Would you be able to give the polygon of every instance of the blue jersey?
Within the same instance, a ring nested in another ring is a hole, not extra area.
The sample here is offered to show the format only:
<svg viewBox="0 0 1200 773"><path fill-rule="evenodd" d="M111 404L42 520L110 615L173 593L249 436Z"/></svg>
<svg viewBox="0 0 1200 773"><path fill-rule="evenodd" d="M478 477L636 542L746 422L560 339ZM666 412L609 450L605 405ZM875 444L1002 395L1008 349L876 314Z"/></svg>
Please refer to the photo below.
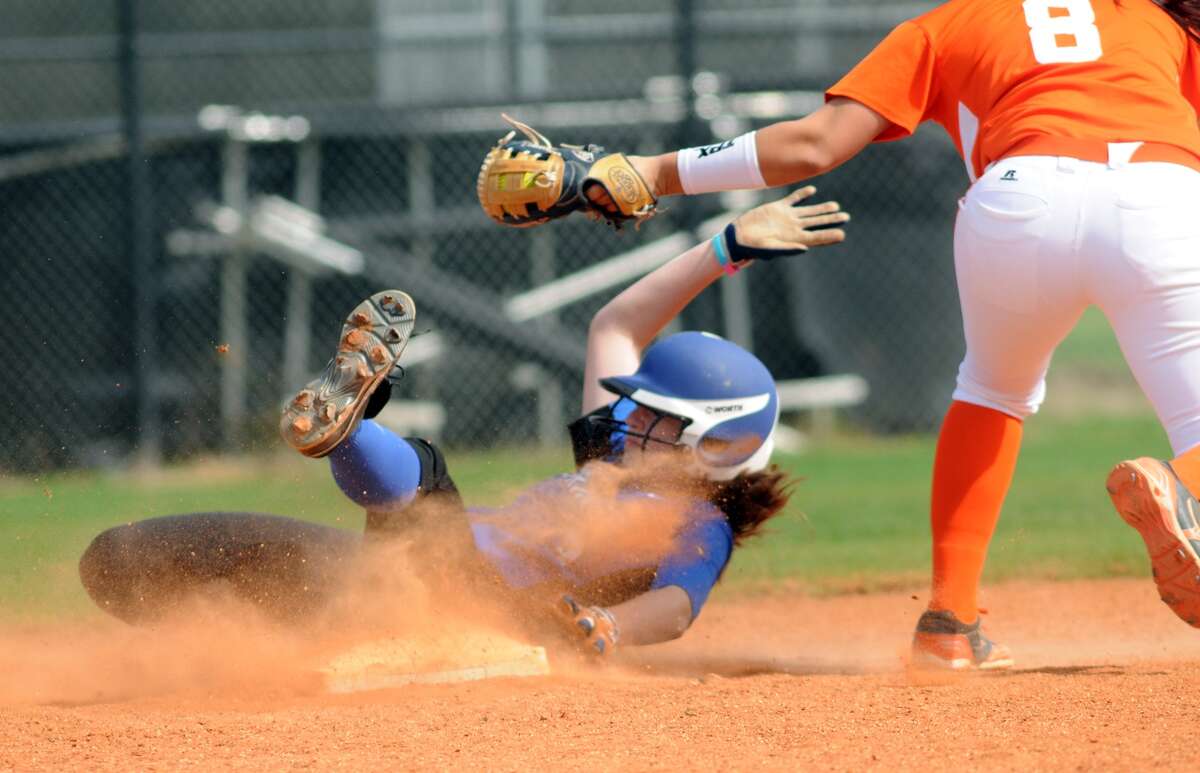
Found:
<svg viewBox="0 0 1200 773"><path fill-rule="evenodd" d="M588 488L613 467L597 462L575 473L557 476L532 487L507 508L467 510L467 517L477 550L512 589L526 589L553 582L590 603L615 604L655 588L677 585L688 594L695 618L727 564L732 551L733 533L723 513L704 499L671 499L625 487L594 496ZM411 504L420 492L424 465L413 445L372 421L367 420L330 455L334 478L349 497L372 513L385 517ZM670 516L668 533L657 534L658 540L639 540L645 532L664 531L661 517L663 510ZM607 455L625 439L622 433L605 434L604 443ZM628 412L628 406L614 405L611 415L622 419Z"/></svg>
<svg viewBox="0 0 1200 773"><path fill-rule="evenodd" d="M671 531L649 547L623 548L621 539L583 539L590 526L575 527L574 519L587 517L578 512L597 503L587 501L588 470L557 476L536 485L506 508L468 510L468 517L477 549L512 589L524 589L548 583L560 585L586 599L599 592L604 604L617 603L652 589L678 585L690 598L693 619L698 614L731 557L734 534L722 512L704 499L668 502L656 494L626 489L618 492L606 511L612 511L614 520L624 515L632 518L618 527L638 530L637 515L645 509L661 506L672 513Z"/></svg>

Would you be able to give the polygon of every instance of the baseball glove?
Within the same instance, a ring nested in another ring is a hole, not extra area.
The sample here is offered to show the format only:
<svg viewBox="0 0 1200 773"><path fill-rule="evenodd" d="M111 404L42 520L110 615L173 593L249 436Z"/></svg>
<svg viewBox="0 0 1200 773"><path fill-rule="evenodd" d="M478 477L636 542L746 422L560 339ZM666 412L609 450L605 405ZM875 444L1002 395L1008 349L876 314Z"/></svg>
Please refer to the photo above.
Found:
<svg viewBox="0 0 1200 773"><path fill-rule="evenodd" d="M648 185L623 154L606 152L597 145L554 145L546 137L527 125L503 114L503 118L513 127L485 157L478 176L477 191L482 208L495 222L516 227L534 226L580 210L594 219L604 219L618 231L626 221L640 222L655 214L657 202ZM594 197L605 204L593 200L587 195L595 185L607 193L607 199L592 190ZM517 139L517 131L525 136Z"/></svg>

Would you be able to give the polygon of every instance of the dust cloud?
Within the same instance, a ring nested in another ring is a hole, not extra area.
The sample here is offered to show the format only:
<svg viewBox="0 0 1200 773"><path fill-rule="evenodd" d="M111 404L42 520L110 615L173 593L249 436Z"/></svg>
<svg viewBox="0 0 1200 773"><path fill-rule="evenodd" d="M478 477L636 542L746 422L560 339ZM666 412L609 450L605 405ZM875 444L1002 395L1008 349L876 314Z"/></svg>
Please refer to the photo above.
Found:
<svg viewBox="0 0 1200 773"><path fill-rule="evenodd" d="M0 622L0 660L9 666L0 686L0 706L28 704L82 705L171 695L226 698L316 694L325 691L320 668L338 654L359 644L383 638L410 640L414 647L446 648L447 632L496 634L519 642L548 646L557 674L589 668L574 651L564 622L552 612L566 585L552 580L514 590L478 552L460 517L429 507L400 531L385 537L368 537L317 608L307 608L302 616L279 616L256 590L231 583L209 583L181 596L172 593L168 608L134 626L104 615L54 623L18 624ZM562 483L480 517L506 534L505 548L532 561L558 561L579 571L619 555L625 563L650 563L669 550L686 516L687 496L678 471L665 463L638 471L639 480L650 476L664 495L654 498L621 498L618 493L632 481L634 474L605 464L584 478L565 476ZM469 653L430 653L443 662L470 657Z"/></svg>

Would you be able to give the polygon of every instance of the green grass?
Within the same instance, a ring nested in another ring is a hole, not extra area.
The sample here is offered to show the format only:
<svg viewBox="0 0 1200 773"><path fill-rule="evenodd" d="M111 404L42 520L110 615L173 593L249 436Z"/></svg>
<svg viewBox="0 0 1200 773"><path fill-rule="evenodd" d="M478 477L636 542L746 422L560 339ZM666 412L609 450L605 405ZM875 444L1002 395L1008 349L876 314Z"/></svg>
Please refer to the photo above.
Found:
<svg viewBox="0 0 1200 773"><path fill-rule="evenodd" d="M80 610L90 606L76 578L75 562L95 534L114 525L165 514L210 510L244 510L277 513L352 529L361 529L363 512L341 494L329 474L327 464L299 459L266 459L260 458L201 463L146 473L66 473L33 478L0 477L0 612L35 612L39 610ZM469 495L470 503L500 504L524 483L543 478L567 468L570 462L569 451L544 452L525 450L455 455L453 468L456 481Z"/></svg>
<svg viewBox="0 0 1200 773"><path fill-rule="evenodd" d="M74 563L92 536L111 525L161 514L201 510L240 509L280 513L354 529L361 528L361 512L338 492L323 463L302 461L256 460L194 465L151 474L72 474L0 481L0 610L12 613L81 611L89 607L75 576ZM872 589L919 582L926 575L929 555L927 509L933 438L875 438L839 436L820 443L804 455L782 455L778 461L805 481L797 488L790 511L773 522L770 532L740 550L726 578L731 591L798 586L819 593ZM1143 572L1145 562L1138 537L1111 512L1102 484L1112 462L1134 454L1166 454L1165 443L1154 419L1146 416L1070 421L1047 417L1029 422L1022 457L991 554L987 580L1017 577L1080 577ZM450 455L453 473L470 504L500 504L526 484L562 470L570 464L567 452L509 451Z"/></svg>
<svg viewBox="0 0 1200 773"><path fill-rule="evenodd" d="M930 556L928 518L929 485L934 438L834 440L802 456L783 457L784 466L807 479L795 492L793 512L773 522L772 532L735 557L728 579L763 589L784 580L816 592L867 590L925 580ZM1144 573L1146 563L1139 538L1114 513L1104 490L1104 478L1114 462L1133 455L1167 455L1166 443L1154 418L1145 416L1076 421L1035 418L1028 423L1021 458L990 553L985 581L1015 578L1071 578Z"/></svg>
<svg viewBox="0 0 1200 773"><path fill-rule="evenodd" d="M1071 333L1056 350L1054 360L1054 371L1077 369L1092 372L1102 370L1117 374L1127 374L1128 370L1107 321L1099 309L1092 307L1085 312Z"/></svg>
<svg viewBox="0 0 1200 773"><path fill-rule="evenodd" d="M1170 456L1166 439L1125 364L1108 323L1098 310L1090 308L1054 355L1045 407L1027 422L1020 461L990 552L984 582L1021 578L1072 578L1145 574L1148 570L1140 538L1115 515L1104 489L1105 476L1115 462L1134 456ZM815 592L857 591L927 582L930 557L928 517L929 487L935 440L933 436L901 438L834 438L801 456L781 458L782 465L807 480L794 494L795 511L775 522L772 534L736 556L727 576L732 584L762 589L795 584Z"/></svg>
<svg viewBox="0 0 1200 773"><path fill-rule="evenodd" d="M1057 352L1044 412L1027 423L1022 455L990 555L985 582L1016 578L1071 578L1145 573L1146 562L1139 538L1113 513L1102 484L1112 463L1134 455L1168 456L1166 440L1132 381L1102 315L1090 310ZM73 613L91 609L75 574L75 562L94 534L112 525L168 513L228 509L273 512L354 529L361 528L362 513L339 493L323 463L287 458L226 459L148 473L72 473L33 478L0 478L0 615ZM803 480L788 512L772 522L770 532L738 551L726 577L724 593L798 586L817 594L924 584L929 566L928 499L934 437L866 438L843 434L819 440L803 455L779 455L777 461ZM569 452L508 449L489 453L450 453L452 473L469 504L500 504L530 483L570 467Z"/></svg>

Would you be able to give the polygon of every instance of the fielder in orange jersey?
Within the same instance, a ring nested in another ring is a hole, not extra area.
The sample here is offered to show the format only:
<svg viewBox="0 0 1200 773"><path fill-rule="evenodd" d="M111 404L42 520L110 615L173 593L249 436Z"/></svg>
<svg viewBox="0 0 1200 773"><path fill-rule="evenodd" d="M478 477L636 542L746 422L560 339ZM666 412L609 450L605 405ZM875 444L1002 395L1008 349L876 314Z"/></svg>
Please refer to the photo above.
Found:
<svg viewBox="0 0 1200 773"><path fill-rule="evenodd" d="M929 609L919 618L913 643L914 661L941 669L990 669L1011 667L1012 655L980 632L976 594L988 546L1012 477L1025 419L1042 404L1050 355L1090 304L1100 307L1110 321L1129 365L1164 425L1177 458L1164 462L1143 458L1119 463L1108 477L1108 489L1121 516L1139 531L1147 546L1161 596L1181 619L1200 627L1200 531L1193 492L1200 492L1200 219L1192 212L1200 196L1200 43L1200 3L1161 0L954 0L899 26L827 94L827 105L802 119L781 122L712 147L630 160L657 196L785 185L826 173L874 142L901 139L927 119L944 126L963 156L972 185L960 203L953 245L967 349L938 442L932 483L933 587ZM608 203L592 189L593 203Z"/></svg>

